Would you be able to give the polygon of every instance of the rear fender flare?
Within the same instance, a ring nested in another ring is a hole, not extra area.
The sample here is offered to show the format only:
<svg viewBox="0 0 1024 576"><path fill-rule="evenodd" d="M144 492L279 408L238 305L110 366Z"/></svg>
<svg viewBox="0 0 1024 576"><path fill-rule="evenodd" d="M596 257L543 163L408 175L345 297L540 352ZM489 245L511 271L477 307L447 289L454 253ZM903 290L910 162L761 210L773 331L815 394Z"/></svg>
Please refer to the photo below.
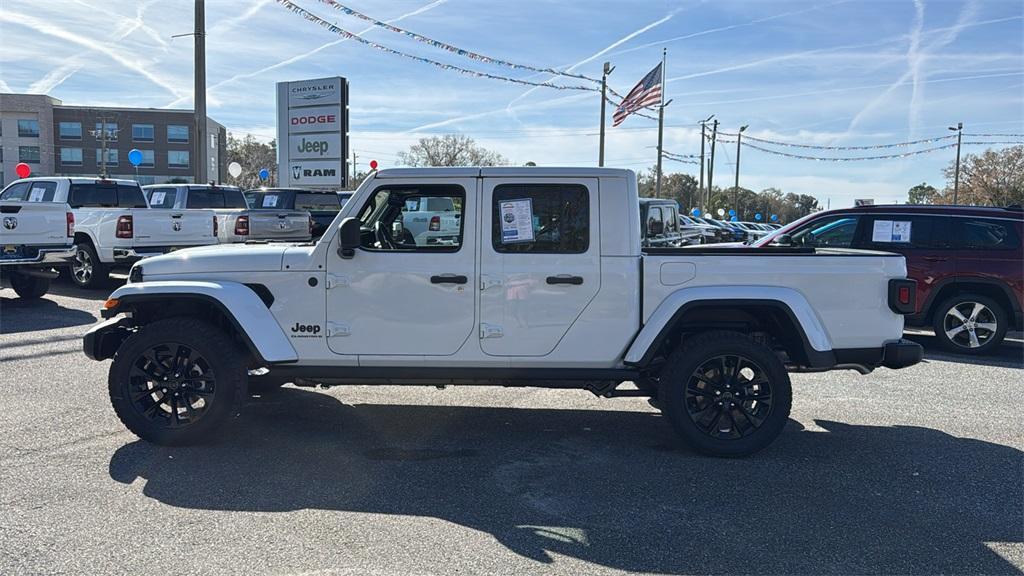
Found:
<svg viewBox="0 0 1024 576"><path fill-rule="evenodd" d="M178 298L202 300L220 309L231 322L256 358L263 364L296 362L299 357L286 335L264 302L251 288L240 283L227 281L157 281L128 284L119 288L109 297L121 301L121 306L135 302L167 300Z"/></svg>
<svg viewBox="0 0 1024 576"><path fill-rule="evenodd" d="M805 297L799 292L791 288L771 286L706 286L679 289L664 299L645 324L625 355L624 362L628 365L645 366L652 360L660 345L672 332L677 323L681 321L686 312L700 306L718 306L727 305L741 307L745 305L772 306L787 314L799 331L805 354L812 365L825 365L834 364L834 354L830 338L822 323Z"/></svg>

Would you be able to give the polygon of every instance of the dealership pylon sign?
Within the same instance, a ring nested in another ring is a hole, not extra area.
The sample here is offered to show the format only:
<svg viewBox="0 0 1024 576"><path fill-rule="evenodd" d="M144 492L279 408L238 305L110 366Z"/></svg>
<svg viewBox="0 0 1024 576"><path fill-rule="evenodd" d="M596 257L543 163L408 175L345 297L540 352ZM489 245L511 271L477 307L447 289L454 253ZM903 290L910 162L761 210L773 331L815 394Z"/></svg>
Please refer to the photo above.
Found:
<svg viewBox="0 0 1024 576"><path fill-rule="evenodd" d="M318 79L277 83L277 114L278 172L280 186L339 189L348 187L348 82L343 76Z"/></svg>

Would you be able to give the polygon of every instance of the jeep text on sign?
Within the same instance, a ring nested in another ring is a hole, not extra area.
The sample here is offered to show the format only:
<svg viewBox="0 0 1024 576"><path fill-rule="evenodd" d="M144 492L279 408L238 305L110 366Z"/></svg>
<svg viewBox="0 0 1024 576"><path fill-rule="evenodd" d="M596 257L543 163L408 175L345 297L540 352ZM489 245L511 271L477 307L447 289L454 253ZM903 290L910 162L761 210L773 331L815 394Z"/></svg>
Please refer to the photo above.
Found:
<svg viewBox="0 0 1024 576"><path fill-rule="evenodd" d="M341 142L341 135L336 133L319 133L311 134L289 135L289 157L291 161L310 159L338 159L342 149Z"/></svg>
<svg viewBox="0 0 1024 576"><path fill-rule="evenodd" d="M320 106L305 108L297 108L288 110L288 130L289 134L316 132L340 132L341 111L338 105L332 106Z"/></svg>

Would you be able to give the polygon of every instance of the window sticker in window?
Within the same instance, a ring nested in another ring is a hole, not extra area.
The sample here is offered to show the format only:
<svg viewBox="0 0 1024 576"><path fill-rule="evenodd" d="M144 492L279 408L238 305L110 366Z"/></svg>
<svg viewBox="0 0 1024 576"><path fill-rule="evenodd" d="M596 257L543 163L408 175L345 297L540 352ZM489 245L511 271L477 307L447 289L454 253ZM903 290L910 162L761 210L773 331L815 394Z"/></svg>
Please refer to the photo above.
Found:
<svg viewBox="0 0 1024 576"><path fill-rule="evenodd" d="M881 243L909 243L911 240L911 221L906 221L876 220L873 225L872 238L872 242Z"/></svg>
<svg viewBox="0 0 1024 576"><path fill-rule="evenodd" d="M33 187L30 192L30 195L28 201L31 202L42 202L44 198L46 191L46 187Z"/></svg>
<svg viewBox="0 0 1024 576"><path fill-rule="evenodd" d="M161 205L164 203L166 196L166 192L160 191L156 191L158 192L153 192L150 198L150 205L154 206Z"/></svg>
<svg viewBox="0 0 1024 576"><path fill-rule="evenodd" d="M532 203L532 199L518 199L501 202L501 224L502 234L501 239L502 243L529 242L534 241L534 233Z"/></svg>
<svg viewBox="0 0 1024 576"><path fill-rule="evenodd" d="M278 203L278 195L267 194L263 197L262 208L272 208L277 207Z"/></svg>

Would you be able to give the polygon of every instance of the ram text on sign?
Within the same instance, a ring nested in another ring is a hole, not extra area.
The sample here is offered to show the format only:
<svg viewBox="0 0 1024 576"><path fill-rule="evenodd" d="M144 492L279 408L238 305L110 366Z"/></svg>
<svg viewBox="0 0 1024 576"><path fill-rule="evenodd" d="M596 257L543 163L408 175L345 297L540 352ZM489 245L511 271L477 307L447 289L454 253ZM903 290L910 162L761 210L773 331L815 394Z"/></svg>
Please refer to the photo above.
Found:
<svg viewBox="0 0 1024 576"><path fill-rule="evenodd" d="M298 186L341 186L343 176L342 160L306 160L304 161L291 161L289 167L289 173L291 185Z"/></svg>
<svg viewBox="0 0 1024 576"><path fill-rule="evenodd" d="M288 132L292 134L314 132L340 132L341 126L341 115L339 106L323 106L288 109Z"/></svg>
<svg viewBox="0 0 1024 576"><path fill-rule="evenodd" d="M341 135L337 133L324 133L320 134L289 135L289 160L308 159L318 159L339 158L342 153L341 140Z"/></svg>

